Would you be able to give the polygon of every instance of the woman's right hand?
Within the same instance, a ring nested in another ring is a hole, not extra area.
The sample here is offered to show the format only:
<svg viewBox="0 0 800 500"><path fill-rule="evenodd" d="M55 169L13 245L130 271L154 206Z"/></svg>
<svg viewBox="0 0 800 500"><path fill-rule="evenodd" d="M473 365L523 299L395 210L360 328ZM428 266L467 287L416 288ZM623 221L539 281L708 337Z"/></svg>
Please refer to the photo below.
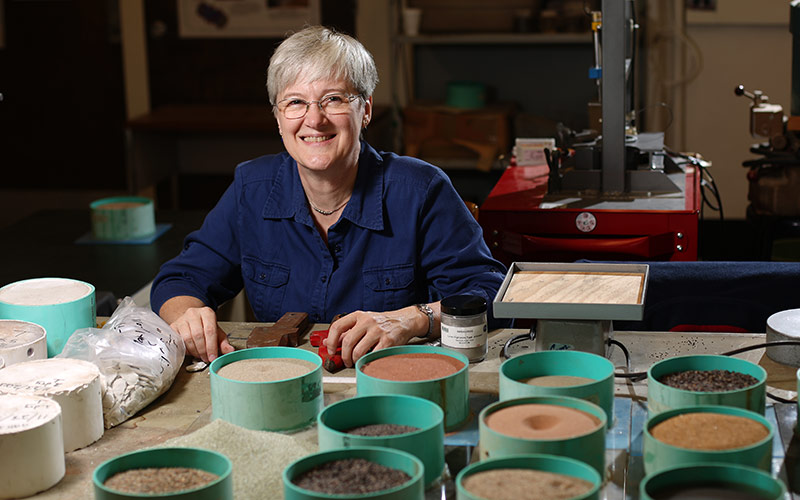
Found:
<svg viewBox="0 0 800 500"><path fill-rule="evenodd" d="M216 315L214 310L204 305L198 300L193 298L197 303L187 306L186 302L179 297L175 297L165 303L161 309L160 314L181 337L186 347L187 354L201 359L205 362L209 363L215 359L221 354L226 354L235 350L228 340L227 335L218 325Z"/></svg>

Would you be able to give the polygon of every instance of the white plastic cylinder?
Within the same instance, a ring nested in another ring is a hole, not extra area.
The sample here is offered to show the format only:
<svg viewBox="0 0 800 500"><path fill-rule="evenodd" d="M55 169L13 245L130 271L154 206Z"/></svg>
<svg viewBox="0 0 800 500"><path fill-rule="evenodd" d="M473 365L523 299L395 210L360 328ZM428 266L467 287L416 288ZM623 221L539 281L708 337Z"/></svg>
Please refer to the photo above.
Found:
<svg viewBox="0 0 800 500"><path fill-rule="evenodd" d="M28 395L0 395L0 499L26 497L48 489L58 483L65 476L65 461L62 434L61 408L56 402L48 398Z"/></svg>

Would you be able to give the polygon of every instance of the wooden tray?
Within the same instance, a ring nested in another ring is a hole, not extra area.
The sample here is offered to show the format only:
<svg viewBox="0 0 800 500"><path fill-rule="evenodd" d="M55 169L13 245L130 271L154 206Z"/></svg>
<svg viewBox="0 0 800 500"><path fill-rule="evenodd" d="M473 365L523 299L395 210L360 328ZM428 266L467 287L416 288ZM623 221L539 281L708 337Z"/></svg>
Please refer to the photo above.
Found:
<svg viewBox="0 0 800 500"><path fill-rule="evenodd" d="M546 263L514 262L511 266L493 304L494 316L504 318L566 319L600 320L642 320L649 266L644 264L566 263Z"/></svg>

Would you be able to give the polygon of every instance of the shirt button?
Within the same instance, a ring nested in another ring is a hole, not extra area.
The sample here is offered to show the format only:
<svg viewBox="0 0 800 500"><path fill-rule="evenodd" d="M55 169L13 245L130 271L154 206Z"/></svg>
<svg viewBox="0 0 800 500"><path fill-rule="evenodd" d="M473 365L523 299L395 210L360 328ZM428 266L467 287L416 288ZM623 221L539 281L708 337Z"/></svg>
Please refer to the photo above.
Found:
<svg viewBox="0 0 800 500"><path fill-rule="evenodd" d="M321 279L322 283L325 283L327 281L327 277L325 276L324 275Z"/></svg>
<svg viewBox="0 0 800 500"><path fill-rule="evenodd" d="M259 276L260 279L263 280L266 278L266 274L265 273L261 273Z"/></svg>
<svg viewBox="0 0 800 500"><path fill-rule="evenodd" d="M334 251L337 253L341 252L341 245L337 244L336 246L335 244Z"/></svg>
<svg viewBox="0 0 800 500"><path fill-rule="evenodd" d="M385 284L388 285L392 284L391 283L391 280L388 278L385 279Z"/></svg>

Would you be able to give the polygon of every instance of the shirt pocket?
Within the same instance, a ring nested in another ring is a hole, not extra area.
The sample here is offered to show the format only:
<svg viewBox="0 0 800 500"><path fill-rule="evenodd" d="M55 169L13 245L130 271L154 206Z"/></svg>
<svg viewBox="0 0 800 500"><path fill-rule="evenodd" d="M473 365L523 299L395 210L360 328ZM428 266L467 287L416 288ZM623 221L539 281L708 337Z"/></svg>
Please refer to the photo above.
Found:
<svg viewBox="0 0 800 500"><path fill-rule="evenodd" d="M289 280L290 274L290 268L281 264L265 262L249 257L245 257L242 262L242 271L247 295L256 317L261 321L276 321L281 315L283 301Z"/></svg>
<svg viewBox="0 0 800 500"><path fill-rule="evenodd" d="M372 268L363 270L364 288L364 305L366 310L384 311L395 310L415 303L414 266L410 264L385 268Z"/></svg>

